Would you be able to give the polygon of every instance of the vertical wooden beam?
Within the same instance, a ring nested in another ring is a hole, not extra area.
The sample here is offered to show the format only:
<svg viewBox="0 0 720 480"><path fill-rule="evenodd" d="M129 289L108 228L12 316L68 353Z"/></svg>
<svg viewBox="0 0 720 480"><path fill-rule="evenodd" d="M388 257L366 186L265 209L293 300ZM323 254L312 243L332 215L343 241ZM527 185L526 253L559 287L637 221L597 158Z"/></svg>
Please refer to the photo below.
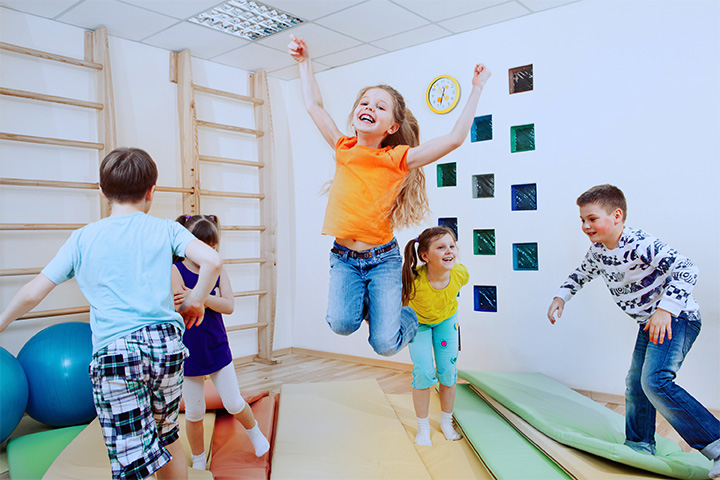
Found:
<svg viewBox="0 0 720 480"><path fill-rule="evenodd" d="M97 72L96 77L97 102L103 104L103 108L98 114L98 142L103 143L103 148L99 152L99 162L117 146L113 87L110 64L109 48L107 31L104 26L91 33L92 42L86 34L85 41L85 58L91 57L92 61L103 65L102 71ZM106 199L101 196L101 217L107 217L110 213L110 206Z"/></svg>
<svg viewBox="0 0 720 480"><path fill-rule="evenodd" d="M266 133L257 139L258 160L263 163L265 167L259 169L259 180L261 191L265 196L260 202L260 218L261 224L266 226L265 230L261 232L261 257L266 258L266 262L260 265L260 282L259 289L267 291L266 295L259 296L258 303L258 322L264 325L258 328L258 355L255 360L264 363L280 363L272 358L276 307L277 273L277 210L275 169L272 120L270 108L268 85L266 71L249 74L248 83L249 95L264 100L264 105L254 105L255 128Z"/></svg>
<svg viewBox="0 0 720 480"><path fill-rule="evenodd" d="M183 188L193 188L193 193L183 193L183 214L196 214L200 213L199 182L199 154L197 130L197 116L193 86L192 75L191 55L189 50L184 50L176 54L172 53L171 60L174 55L176 62L174 73L178 87L178 112L179 118L182 174Z"/></svg>

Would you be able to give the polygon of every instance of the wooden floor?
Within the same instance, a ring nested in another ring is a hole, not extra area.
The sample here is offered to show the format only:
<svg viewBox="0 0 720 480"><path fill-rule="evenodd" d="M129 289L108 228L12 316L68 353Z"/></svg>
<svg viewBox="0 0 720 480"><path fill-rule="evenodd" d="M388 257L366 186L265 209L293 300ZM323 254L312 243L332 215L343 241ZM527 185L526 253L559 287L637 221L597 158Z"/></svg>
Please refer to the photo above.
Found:
<svg viewBox="0 0 720 480"><path fill-rule="evenodd" d="M360 363L306 354L291 353L276 357L282 362L273 366L256 363L248 363L236 365L236 371L241 390L269 390L273 393L279 393L282 384L326 382L371 378L375 378L385 393L392 394L411 393L412 374L408 371L389 367L368 365ZM689 446L662 417L658 415L657 433L678 443L684 451L693 451ZM598 401L604 406L622 415L626 412L623 404ZM718 412L713 412L719 418Z"/></svg>

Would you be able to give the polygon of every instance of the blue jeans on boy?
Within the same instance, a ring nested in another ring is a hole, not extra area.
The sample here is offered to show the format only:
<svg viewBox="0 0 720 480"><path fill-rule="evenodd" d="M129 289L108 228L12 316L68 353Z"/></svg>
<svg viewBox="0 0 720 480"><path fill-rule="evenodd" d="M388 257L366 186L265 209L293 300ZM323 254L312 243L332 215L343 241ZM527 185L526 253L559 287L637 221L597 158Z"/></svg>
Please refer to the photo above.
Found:
<svg viewBox="0 0 720 480"><path fill-rule="evenodd" d="M701 326L699 313L696 320L689 320L684 311L677 317L672 317L672 340L665 338L662 344L653 344L649 338L649 332L644 330L644 325L640 326L629 372L626 381L626 444L635 450L655 454L655 432L656 410L664 417L691 447L701 451L706 457L712 460L720 456L720 422L702 405L686 391L674 383L676 375L693 343L699 334Z"/></svg>
<svg viewBox="0 0 720 480"><path fill-rule="evenodd" d="M334 242L330 255L330 279L328 304L326 320L333 331L341 335L348 335L358 330L365 318L369 324L369 343L377 354L387 356L395 354L407 345L414 337L418 328L417 316L412 309L401 305L402 287L401 274L402 260L396 240L394 239L387 244L361 252L355 252Z"/></svg>

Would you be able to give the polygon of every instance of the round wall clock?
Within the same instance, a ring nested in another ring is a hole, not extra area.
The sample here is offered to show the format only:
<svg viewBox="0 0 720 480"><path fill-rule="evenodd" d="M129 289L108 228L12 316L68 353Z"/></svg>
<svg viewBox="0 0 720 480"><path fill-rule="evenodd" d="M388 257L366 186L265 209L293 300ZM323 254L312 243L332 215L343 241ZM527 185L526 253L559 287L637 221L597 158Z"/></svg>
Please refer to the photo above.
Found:
<svg viewBox="0 0 720 480"><path fill-rule="evenodd" d="M448 75L441 75L434 79L429 85L426 94L426 100L429 107L434 113L443 114L450 112L457 104L460 97L460 87L456 79Z"/></svg>

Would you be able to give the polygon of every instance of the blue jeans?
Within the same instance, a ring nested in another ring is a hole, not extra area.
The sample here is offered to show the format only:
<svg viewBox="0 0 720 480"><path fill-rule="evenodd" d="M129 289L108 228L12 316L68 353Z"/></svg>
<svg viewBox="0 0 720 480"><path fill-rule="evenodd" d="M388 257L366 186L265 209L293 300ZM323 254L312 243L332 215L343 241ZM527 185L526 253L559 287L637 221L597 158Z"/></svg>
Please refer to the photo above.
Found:
<svg viewBox="0 0 720 480"><path fill-rule="evenodd" d="M449 387L455 385L457 378L457 368L456 364L459 350L459 327L457 321L457 312L450 317L439 323L431 325L421 324L415 337L408 347L413 364L413 379L412 386L416 389L425 389L435 385L438 381L443 385Z"/></svg>
<svg viewBox="0 0 720 480"><path fill-rule="evenodd" d="M656 410L664 417L691 447L699 450L708 458L712 460L720 455L720 422L702 405L686 391L674 383L676 375L701 328L700 318L691 322L683 311L680 316L672 318L672 340L665 339L663 343L653 344L649 339L649 332L643 330L644 325L640 326L629 372L626 381L626 439L625 444L638 451L655 454L655 432ZM712 368L710 374L718 374Z"/></svg>
<svg viewBox="0 0 720 480"><path fill-rule="evenodd" d="M385 356L393 355L406 346L415 336L418 326L417 316L412 309L401 305L402 287L401 276L402 260L396 240L394 239L388 244L362 252L355 252L335 243L330 255L330 276L329 295L326 321L334 332L341 335L348 335L358 330L365 318L369 321L369 343L376 353Z"/></svg>

